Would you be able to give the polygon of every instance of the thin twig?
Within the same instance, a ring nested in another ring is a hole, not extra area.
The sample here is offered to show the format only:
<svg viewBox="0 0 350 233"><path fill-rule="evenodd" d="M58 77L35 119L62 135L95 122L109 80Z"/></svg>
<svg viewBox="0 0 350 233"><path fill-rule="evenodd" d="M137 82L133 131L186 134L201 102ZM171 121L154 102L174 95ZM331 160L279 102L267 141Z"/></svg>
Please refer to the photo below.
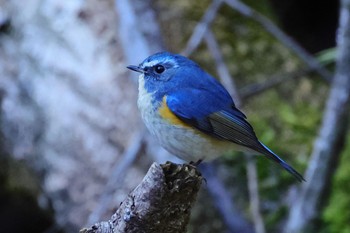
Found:
<svg viewBox="0 0 350 233"><path fill-rule="evenodd" d="M257 174L256 163L252 156L248 156L247 166L247 170L248 184L250 200L250 207L253 219L255 229L256 233L266 233L263 219L261 215L260 206L260 202L257 179L258 180Z"/></svg>
<svg viewBox="0 0 350 233"><path fill-rule="evenodd" d="M212 22L215 18L218 10L222 4L224 0L213 0L212 4L209 6L206 12L200 21L196 26L187 44L185 49L180 53L184 55L184 56L188 56L198 47L202 40L204 36L206 31L209 27Z"/></svg>
<svg viewBox="0 0 350 233"><path fill-rule="evenodd" d="M252 84L246 86L240 89L239 94L241 98L245 100L249 98L254 96L283 83L290 80L299 78L309 74L313 72L315 72L316 71L310 68L306 69L297 71L292 73L282 74L275 75L265 81Z"/></svg>
<svg viewBox="0 0 350 233"><path fill-rule="evenodd" d="M211 30L208 27L205 37L208 47L216 63L217 71L223 84L229 92L233 97L235 101L236 106L239 107L243 104L237 90L237 88L233 79L230 75L227 67L224 62L223 57L218 44ZM258 182L255 162L250 158L251 156L247 154L246 156L248 156L246 168L247 168L248 183L250 200L251 209L252 217L253 215L254 226L257 232L258 233L264 233L265 229L263 219L260 212L260 205L258 188ZM227 217L223 214L228 214L224 211L222 211L224 218Z"/></svg>
<svg viewBox="0 0 350 233"><path fill-rule="evenodd" d="M237 88L233 79L230 75L227 67L224 62L221 52L214 36L209 28L206 33L205 37L208 47L210 51L213 56L216 63L217 71L223 84L228 90L233 97L235 101L236 106L239 107L243 104L237 90ZM260 212L260 205L258 188L258 181L256 173L256 166L254 160L252 160L250 155L245 155L248 156L246 168L247 167L248 184L250 200L251 212L253 217L254 225L257 233L264 233L265 231L264 223Z"/></svg>
<svg viewBox="0 0 350 233"><path fill-rule="evenodd" d="M219 46L212 31L208 28L205 34L205 38L207 46L213 57L216 65L217 72L223 85L225 86L234 100L236 105L239 106L241 105L241 101L240 97L237 92L237 88L233 78L231 76L229 72L228 68L225 63Z"/></svg>
<svg viewBox="0 0 350 233"><path fill-rule="evenodd" d="M215 61L217 69L217 72L222 82L234 99L237 106L241 106L241 101L239 96L237 90L234 80L231 76L225 63L218 44L209 26L222 2L220 1L214 1L198 24L188 43L186 48L182 53L187 56L197 48L204 36L208 47ZM234 206L229 195L220 179L219 180L215 173L216 166L210 164L202 165L202 171L207 180L208 189L216 206L222 217L227 227L230 232L253 232L251 225L240 215L238 210Z"/></svg>
<svg viewBox="0 0 350 233"><path fill-rule="evenodd" d="M311 68L316 70L318 74L322 76L325 80L330 81L333 75L326 69L311 55L291 38L287 35L280 29L270 20L266 17L259 13L240 1L236 0L225 0L227 4L241 14L245 16L254 20L260 24L277 39L290 49L300 58Z"/></svg>
<svg viewBox="0 0 350 233"><path fill-rule="evenodd" d="M218 169L218 166L210 163L203 163L199 165L199 167L201 172L206 181L209 193L210 193L214 202L226 225L229 232L252 233L254 232L252 225L242 216L239 210L235 207L233 201L232 203L231 197L224 186L223 182L218 178L216 170Z"/></svg>
<svg viewBox="0 0 350 233"><path fill-rule="evenodd" d="M88 226L98 221L102 216L109 208L112 202L113 192L123 185L125 171L129 168L136 158L143 146L145 132L139 132L130 140L133 142L121 156L121 161L115 164L112 169L112 173L108 180L97 206L90 215L88 219Z"/></svg>

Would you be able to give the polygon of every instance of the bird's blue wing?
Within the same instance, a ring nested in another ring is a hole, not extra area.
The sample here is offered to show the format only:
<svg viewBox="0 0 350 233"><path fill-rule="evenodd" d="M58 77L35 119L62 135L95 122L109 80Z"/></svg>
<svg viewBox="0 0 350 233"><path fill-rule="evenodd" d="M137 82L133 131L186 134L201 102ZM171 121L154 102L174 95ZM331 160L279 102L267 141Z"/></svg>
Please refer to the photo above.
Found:
<svg viewBox="0 0 350 233"><path fill-rule="evenodd" d="M204 89L183 89L167 94L166 103L171 112L184 122L196 128L201 131L221 139L228 140L233 142L250 148L256 150L261 147L251 125L247 122L244 114L236 108L231 98L231 97L212 92Z"/></svg>
<svg viewBox="0 0 350 233"><path fill-rule="evenodd" d="M235 143L239 145L247 147L264 155L279 164L301 182L305 179L294 169L258 140L252 126L247 122L244 114L236 108L231 98L205 89L183 89L173 92L166 96L166 104L170 111L183 122L194 127L203 132L223 140L227 140Z"/></svg>

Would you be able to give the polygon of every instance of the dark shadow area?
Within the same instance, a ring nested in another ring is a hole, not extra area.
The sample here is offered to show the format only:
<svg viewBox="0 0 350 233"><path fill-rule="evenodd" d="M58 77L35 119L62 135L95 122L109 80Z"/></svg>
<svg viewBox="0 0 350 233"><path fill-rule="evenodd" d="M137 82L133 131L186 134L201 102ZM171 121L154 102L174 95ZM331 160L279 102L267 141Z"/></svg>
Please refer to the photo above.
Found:
<svg viewBox="0 0 350 233"><path fill-rule="evenodd" d="M339 0L326 0L322 1L312 0L307 1L303 0L270 0L271 3L275 11L282 28L300 44L311 53L315 53L328 48L335 46L335 35L338 24L339 6Z"/></svg>

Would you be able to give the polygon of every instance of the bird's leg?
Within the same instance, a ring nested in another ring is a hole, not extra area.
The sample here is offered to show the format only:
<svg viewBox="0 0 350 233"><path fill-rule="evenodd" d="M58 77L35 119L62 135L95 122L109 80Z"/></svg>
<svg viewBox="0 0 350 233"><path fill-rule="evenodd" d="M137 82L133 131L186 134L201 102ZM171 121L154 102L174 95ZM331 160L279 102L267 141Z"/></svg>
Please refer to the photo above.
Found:
<svg viewBox="0 0 350 233"><path fill-rule="evenodd" d="M195 167L197 167L203 160L204 159L200 159L195 162L191 161L190 160L189 164Z"/></svg>
<svg viewBox="0 0 350 233"><path fill-rule="evenodd" d="M195 162L191 161L190 160L189 165L193 167L199 172L198 169L198 165L200 165L203 161L203 159L200 159ZM207 183L207 181L205 177L202 177L203 180L206 185Z"/></svg>

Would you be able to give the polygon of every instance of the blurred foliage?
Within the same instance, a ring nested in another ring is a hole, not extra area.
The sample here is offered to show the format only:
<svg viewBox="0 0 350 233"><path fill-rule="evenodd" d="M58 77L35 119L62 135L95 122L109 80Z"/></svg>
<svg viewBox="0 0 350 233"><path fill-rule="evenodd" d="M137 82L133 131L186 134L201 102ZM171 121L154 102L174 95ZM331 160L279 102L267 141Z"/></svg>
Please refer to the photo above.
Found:
<svg viewBox="0 0 350 233"><path fill-rule="evenodd" d="M350 188L350 136L347 139L346 147L342 154L339 167L333 180L332 194L331 195L330 201L324 212L323 217L327 227L328 232L333 233L350 233L350 198L349 194Z"/></svg>
<svg viewBox="0 0 350 233"><path fill-rule="evenodd" d="M247 115L259 138L267 145L302 174L304 173L322 117L324 104L328 94L328 85L316 75L307 75L309 76L287 81L276 87L272 88L245 101L242 109ZM278 41L259 24L242 16L227 5L223 4L211 26L230 72L239 88L252 83L267 81L273 75L280 75L296 72L306 67L295 54ZM185 1L155 0L155 4L164 37L169 51L178 53L183 50L195 27L212 1ZM290 186L296 183L295 179L283 169L271 162L257 157L257 163L262 204L262 209L268 232L279 232L278 226L286 216L288 205L291 201L289 197ZM325 220L329 223L334 225L332 233L337 231L342 224L349 223L349 210L350 198L346 196L346 186L350 190L349 185L341 184L340 176L349 183L350 174L346 169L346 165L341 165L336 180L335 191L331 194L333 199L341 195L342 204L334 205L333 200L325 213ZM239 152L234 155L226 155L223 160L232 171L227 179L229 183L228 188L233 190L235 200L240 207L249 210L248 200L246 172L245 168L246 160ZM191 57L196 61L207 71L217 77L215 64L204 41ZM246 0L245 3L276 22L276 18L267 0L260 1ZM320 52L317 57L323 65L334 65L335 48ZM342 205L343 216L336 215L338 205ZM348 165L350 161L342 161Z"/></svg>
<svg viewBox="0 0 350 233"><path fill-rule="evenodd" d="M336 52L337 52L336 48L331 48L323 50L316 54L317 57L320 63L324 65L334 64L336 59Z"/></svg>

